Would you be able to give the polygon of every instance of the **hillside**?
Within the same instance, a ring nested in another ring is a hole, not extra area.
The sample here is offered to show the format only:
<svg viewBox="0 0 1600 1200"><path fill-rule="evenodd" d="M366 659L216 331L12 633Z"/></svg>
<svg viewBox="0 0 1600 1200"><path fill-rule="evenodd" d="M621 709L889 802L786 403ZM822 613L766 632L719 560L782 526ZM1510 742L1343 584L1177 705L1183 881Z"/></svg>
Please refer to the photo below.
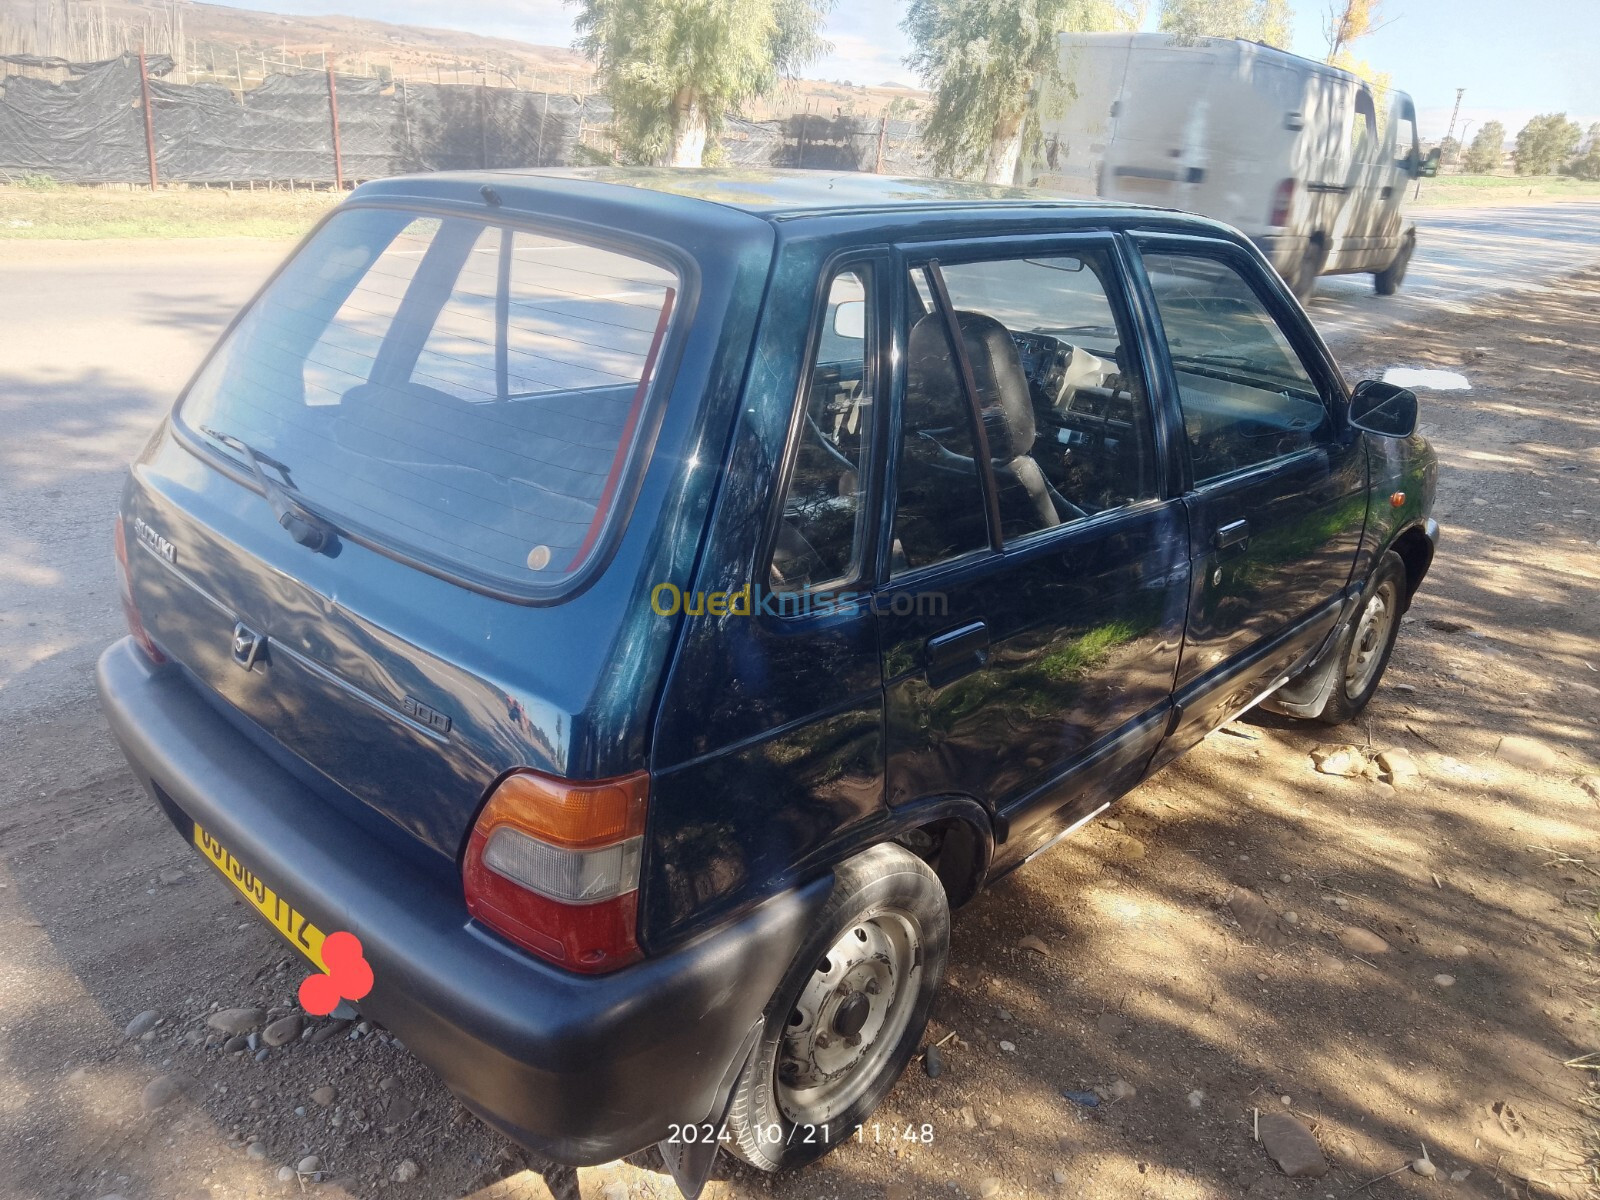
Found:
<svg viewBox="0 0 1600 1200"><path fill-rule="evenodd" d="M184 0L8 0L0 16L0 53L32 53L79 61L103 58L144 45L153 53L170 53L177 62L175 80L218 83L244 90L257 85L265 74L303 67L321 69L331 58L342 72L416 81L473 83L584 94L595 90L593 67L584 56L568 47L535 44L463 31L392 23L352 16L280 14ZM869 88L817 80L787 82L771 100L751 106L745 115L757 120L801 111L877 115L897 104L896 116L926 98L922 92L892 84Z"/></svg>

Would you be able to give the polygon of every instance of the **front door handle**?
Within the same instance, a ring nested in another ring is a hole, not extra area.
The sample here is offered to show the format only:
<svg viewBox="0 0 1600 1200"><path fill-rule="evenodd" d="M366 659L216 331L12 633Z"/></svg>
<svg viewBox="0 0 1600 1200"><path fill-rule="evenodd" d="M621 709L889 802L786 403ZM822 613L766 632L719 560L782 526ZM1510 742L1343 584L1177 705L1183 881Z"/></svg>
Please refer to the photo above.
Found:
<svg viewBox="0 0 1600 1200"><path fill-rule="evenodd" d="M1214 536L1214 549L1223 550L1247 541L1249 534L1249 525L1247 519L1241 518L1218 527Z"/></svg>
<svg viewBox="0 0 1600 1200"><path fill-rule="evenodd" d="M934 686L942 686L983 666L987 662L990 639L986 622L977 621L929 638L925 644L925 655L929 680Z"/></svg>

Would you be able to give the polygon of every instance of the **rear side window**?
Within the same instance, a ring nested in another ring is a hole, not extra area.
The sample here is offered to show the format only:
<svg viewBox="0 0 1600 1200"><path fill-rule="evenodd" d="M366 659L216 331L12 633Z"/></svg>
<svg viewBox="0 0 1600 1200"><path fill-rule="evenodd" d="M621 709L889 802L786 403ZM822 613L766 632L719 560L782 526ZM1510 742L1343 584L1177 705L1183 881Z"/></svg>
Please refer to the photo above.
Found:
<svg viewBox="0 0 1600 1200"><path fill-rule="evenodd" d="M276 279L215 354L182 404L181 420L202 439L211 431L246 444L307 506L387 547L436 563L446 571L515 590L558 583L581 567L593 549L626 474L653 387L680 283L671 268L624 250L470 220L355 209L336 215ZM239 449L212 441L218 451L242 459Z"/></svg>

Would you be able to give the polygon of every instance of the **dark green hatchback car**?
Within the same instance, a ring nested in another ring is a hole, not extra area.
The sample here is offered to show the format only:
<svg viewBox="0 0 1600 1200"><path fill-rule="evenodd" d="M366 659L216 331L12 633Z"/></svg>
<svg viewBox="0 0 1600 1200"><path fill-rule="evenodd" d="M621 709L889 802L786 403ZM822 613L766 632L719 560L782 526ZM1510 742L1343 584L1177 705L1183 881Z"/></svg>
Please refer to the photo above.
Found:
<svg viewBox="0 0 1600 1200"><path fill-rule="evenodd" d="M954 184L847 174L597 171L439 174L365 185L323 222L235 321L133 467L116 527L130 634L100 661L100 695L130 763L174 823L320 971L353 933L373 973L355 998L488 1121L557 1161L592 1165L659 1142L685 1191L697 1191L719 1146L766 1170L803 1163L855 1134L916 1051L946 962L951 909L1107 808L1143 778L1255 703L1328 723L1351 718L1376 692L1400 622L1433 558L1435 465L1411 393L1377 382L1350 388L1285 285L1244 237L1198 217Z"/></svg>

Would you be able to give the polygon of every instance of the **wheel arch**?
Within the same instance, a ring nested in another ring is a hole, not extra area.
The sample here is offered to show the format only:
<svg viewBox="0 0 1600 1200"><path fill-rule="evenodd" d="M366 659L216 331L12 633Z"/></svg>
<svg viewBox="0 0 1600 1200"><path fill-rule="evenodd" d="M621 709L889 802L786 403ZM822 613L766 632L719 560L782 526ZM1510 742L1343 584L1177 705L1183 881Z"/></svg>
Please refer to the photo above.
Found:
<svg viewBox="0 0 1600 1200"><path fill-rule="evenodd" d="M980 891L989 873L994 847L992 818L984 807L968 795L931 797L894 808L891 814L892 826L887 838L916 854L934 870L945 890L952 911L966 904Z"/></svg>
<svg viewBox="0 0 1600 1200"><path fill-rule="evenodd" d="M1405 608L1409 609L1412 600L1431 566L1435 552L1434 544L1420 524L1413 524L1401 531L1391 542L1388 549L1393 550L1401 559L1406 571Z"/></svg>

